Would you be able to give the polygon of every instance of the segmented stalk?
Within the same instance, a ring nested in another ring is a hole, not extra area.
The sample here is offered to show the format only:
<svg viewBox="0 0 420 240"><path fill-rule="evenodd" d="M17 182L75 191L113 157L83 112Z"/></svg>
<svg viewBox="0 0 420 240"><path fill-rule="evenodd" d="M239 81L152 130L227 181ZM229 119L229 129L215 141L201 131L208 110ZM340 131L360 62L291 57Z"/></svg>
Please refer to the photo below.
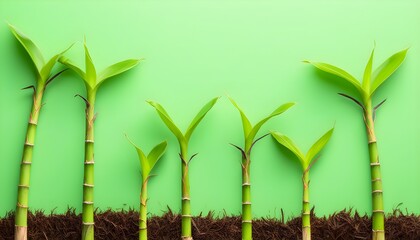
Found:
<svg viewBox="0 0 420 240"><path fill-rule="evenodd" d="M87 91L86 114L86 125L85 148L84 171L83 196L83 206L82 219L83 223L82 234L82 240L94 240L94 174L94 122L95 118L94 111L94 105L95 101L96 93L95 91Z"/></svg>
<svg viewBox="0 0 420 240"><path fill-rule="evenodd" d="M384 222L385 220L383 202L383 195L382 180L381 175L379 158L376 138L374 128L373 112L370 100L366 105L366 109L364 113L366 128L368 139L368 144L370 159L371 176L372 196L372 240L385 240Z"/></svg>
<svg viewBox="0 0 420 240"><path fill-rule="evenodd" d="M142 240L147 240L147 179L143 181L140 197L140 206L139 225L139 239Z"/></svg>
<svg viewBox="0 0 420 240"><path fill-rule="evenodd" d="M18 187L18 196L15 217L15 240L27 240L27 220L28 204L28 200L30 181L30 173L32 161L33 151L35 140L36 131L40 110L42 106L42 100L45 87L44 83L40 83L34 90L33 100L33 104L29 119L25 141L24 146L22 159L20 169L20 175Z"/></svg>
<svg viewBox="0 0 420 240"><path fill-rule="evenodd" d="M309 191L309 173L308 169L304 171L302 179L303 183L303 190L302 211L302 240L311 240L311 231L310 216L310 212Z"/></svg>
<svg viewBox="0 0 420 240"><path fill-rule="evenodd" d="M187 145L181 143L180 148L181 152L180 157L181 155L182 167L182 208L181 212L182 212L182 223L181 240L192 240L191 221L192 219L190 201L190 195L189 172L189 163L187 149Z"/></svg>
<svg viewBox="0 0 420 240"><path fill-rule="evenodd" d="M251 200L251 193L250 170L250 154L249 152L250 146L242 157L242 240L252 240L252 221Z"/></svg>

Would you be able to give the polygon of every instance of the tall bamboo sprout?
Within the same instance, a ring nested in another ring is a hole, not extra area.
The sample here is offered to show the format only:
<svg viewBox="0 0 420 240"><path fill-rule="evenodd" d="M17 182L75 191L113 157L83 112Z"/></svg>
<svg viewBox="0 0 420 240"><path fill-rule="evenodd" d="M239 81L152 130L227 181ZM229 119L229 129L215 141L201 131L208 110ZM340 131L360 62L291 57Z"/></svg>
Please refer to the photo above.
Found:
<svg viewBox="0 0 420 240"><path fill-rule="evenodd" d="M23 89L34 89L32 109L29 118L22 159L20 169L20 173L18 189L18 196L15 217L15 240L27 240L27 214L29 201L28 199L30 180L30 173L32 161L36 130L41 109L43 105L42 100L44 93L48 84L63 72L63 70L51 76L51 72L57 61L57 60L67 49L60 53L55 55L45 63L45 61L43 56L39 49L29 38L19 31L14 26L9 25L11 31L27 52L31 58L36 68L36 73L37 77L36 81L36 85L32 85Z"/></svg>
<svg viewBox="0 0 420 240"><path fill-rule="evenodd" d="M205 104L192 121L184 134L182 134L181 130L177 127L164 108L158 103L152 101L148 101L149 104L155 108L158 114L164 123L175 136L178 141L180 149L180 156L182 168L182 184L181 188L182 192L182 210L181 208L182 216L182 223L181 240L192 240L191 221L192 217L191 213L190 198L189 168L190 163L192 159L197 155L195 154L188 158L188 144L192 134L195 129L211 108L212 108L219 98L220 97L216 97Z"/></svg>
<svg viewBox="0 0 420 240"><path fill-rule="evenodd" d="M143 151L132 142L130 142L136 149L140 161L142 180L142 184L140 198L140 205L139 228L139 240L147 240L147 203L148 199L147 190L147 186L149 179L154 175L150 175L150 174L154 166L164 153L168 142L164 141L154 147L148 155L145 155Z"/></svg>
<svg viewBox="0 0 420 240"><path fill-rule="evenodd" d="M374 126L374 122L377 109L384 103L386 99L374 107L372 103L372 98L377 89L394 73L402 63L406 56L408 49L405 49L394 54L387 59L374 71L372 71L373 59L375 49L373 49L364 71L363 78L361 82L344 70L335 66L325 63L306 61L305 62L310 63L317 68L323 71L334 75L344 80L357 91L358 96L352 96L342 93L339 95L349 98L362 108L363 120L365 125L367 136L370 159L371 180L372 192L372 240L385 240L385 234L384 221L383 194L382 179L381 174L377 143Z"/></svg>
<svg viewBox="0 0 420 240"><path fill-rule="evenodd" d="M139 60L137 59L131 59L122 61L105 68L101 73L97 74L85 41L84 45L85 55L85 72L76 66L72 61L62 56L59 61L74 71L84 80L87 94L86 98L76 94L86 102L86 124L84 170L83 197L83 202L82 219L83 223L82 234L82 240L94 240L94 203L93 199L94 187L94 122L96 118L96 114L94 112L96 93L104 81L114 76L124 72L132 68L138 64Z"/></svg>
<svg viewBox="0 0 420 240"><path fill-rule="evenodd" d="M303 188L302 209L301 217L302 219L302 240L310 240L311 238L310 210L309 191L309 185L310 181L309 174L310 169L318 158L317 155L324 147L328 142L333 132L334 128L333 128L328 131L320 138L315 142L309 150L305 156L294 143L293 141L286 136L281 134L277 132L270 132L274 139L293 153L299 161L302 167L303 174L302 175Z"/></svg>
<svg viewBox="0 0 420 240"><path fill-rule="evenodd" d="M251 199L251 187L250 174L251 152L252 148L257 141L268 135L268 134L254 140L258 132L263 125L270 119L284 112L294 105L294 103L287 103L280 106L276 109L269 115L261 120L253 127L248 119L242 110L232 98L229 98L233 105L236 107L240 114L242 122L244 135L245 144L244 149L236 145L232 144L234 146L241 152L242 156L241 167L242 165L242 240L252 240L252 222Z"/></svg>

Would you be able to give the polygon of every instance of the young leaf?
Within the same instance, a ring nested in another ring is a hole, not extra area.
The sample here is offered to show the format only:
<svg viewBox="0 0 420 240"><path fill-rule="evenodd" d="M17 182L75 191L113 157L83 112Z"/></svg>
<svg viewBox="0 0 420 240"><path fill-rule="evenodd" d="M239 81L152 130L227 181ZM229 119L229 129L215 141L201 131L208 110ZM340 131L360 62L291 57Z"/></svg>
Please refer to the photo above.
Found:
<svg viewBox="0 0 420 240"><path fill-rule="evenodd" d="M85 71L86 76L85 80L92 89L93 89L96 87L97 81L96 70L92 61L90 54L86 45L86 43L84 44L85 54L85 63L86 73Z"/></svg>
<svg viewBox="0 0 420 240"><path fill-rule="evenodd" d="M87 85L86 78L86 74L69 59L63 56L62 56L57 60L61 63L71 69L75 72L84 80L86 80L85 81Z"/></svg>
<svg viewBox="0 0 420 240"><path fill-rule="evenodd" d="M330 130L325 133L322 137L317 140L309 150L306 156L308 163L310 163L313 159L323 148L328 142L329 141L334 130L334 128L331 128Z"/></svg>
<svg viewBox="0 0 420 240"><path fill-rule="evenodd" d="M233 99L229 97L229 99L231 102L239 112L240 113L243 127L244 135L245 139L247 137L252 129L252 126L250 122L242 110Z"/></svg>
<svg viewBox="0 0 420 240"><path fill-rule="evenodd" d="M293 141L286 136L278 132L271 132L272 137L280 144L289 150L297 157L301 164L303 166L305 162L305 158L301 151L299 149L293 142Z"/></svg>
<svg viewBox="0 0 420 240"><path fill-rule="evenodd" d="M396 53L383 62L375 71L373 74L374 78L373 79L372 87L369 95L373 95L377 88L388 78L394 73L405 59L408 48Z"/></svg>
<svg viewBox="0 0 420 240"><path fill-rule="evenodd" d="M41 70L44 65L44 59L38 47L26 36L22 33L18 31L15 27L9 24L9 27L11 31L18 40L22 45L30 56L32 60L36 67L38 74L40 74Z"/></svg>
<svg viewBox="0 0 420 240"><path fill-rule="evenodd" d="M188 142L194 130L205 116L210 109L212 108L219 98L218 96L207 103L199 112L192 121L186 131L185 136L186 141Z"/></svg>
<svg viewBox="0 0 420 240"><path fill-rule="evenodd" d="M151 101L147 101L150 105L154 107L158 113L160 117L165 124L176 137L179 141L180 142L186 141L183 135L179 129L175 124L171 118L169 116L166 111L159 103Z"/></svg>
<svg viewBox="0 0 420 240"><path fill-rule="evenodd" d="M105 80L109 78L124 72L132 68L138 64L140 60L138 59L128 59L109 66L100 73L98 79L98 85L97 87Z"/></svg>
<svg viewBox="0 0 420 240"><path fill-rule="evenodd" d="M263 125L265 123L270 119L286 111L296 103L287 103L280 106L275 110L268 116L257 123L252 129L248 136L246 137L247 141L248 141L252 142L259 130Z"/></svg>
<svg viewBox="0 0 420 240"><path fill-rule="evenodd" d="M63 51L62 52L55 55L42 67L40 74L43 81L45 81L48 79L52 69L59 58L73 46L75 44L71 44L68 48Z"/></svg>
<svg viewBox="0 0 420 240"><path fill-rule="evenodd" d="M166 149L167 145L167 143L168 142L164 141L154 147L148 155L147 157L150 169L150 171L151 171L156 163L164 153Z"/></svg>
<svg viewBox="0 0 420 240"><path fill-rule="evenodd" d="M358 90L358 91L362 96L363 94L363 90L358 80L344 70L335 66L325 63L314 62L308 61L304 61L313 65L319 69L323 71L337 76L345 80Z"/></svg>
<svg viewBox="0 0 420 240"><path fill-rule="evenodd" d="M374 52L374 48L371 53L370 57L366 66L363 77L362 87L364 91L364 92L368 93L370 92L371 82L372 68Z"/></svg>

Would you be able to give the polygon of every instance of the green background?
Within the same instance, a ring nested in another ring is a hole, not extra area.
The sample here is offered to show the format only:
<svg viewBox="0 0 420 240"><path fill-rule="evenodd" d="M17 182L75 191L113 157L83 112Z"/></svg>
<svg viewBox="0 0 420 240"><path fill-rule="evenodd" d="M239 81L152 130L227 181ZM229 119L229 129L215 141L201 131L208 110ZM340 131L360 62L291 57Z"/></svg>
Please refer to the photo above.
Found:
<svg viewBox="0 0 420 240"><path fill-rule="evenodd" d="M370 211L370 180L366 137L360 108L335 93L344 91L336 78L323 74L301 61L305 59L334 63L360 78L375 40L377 48L374 66L378 66L388 56L406 47L410 48L405 62L374 96L374 103L389 99L378 112L376 126L383 176L385 211L390 213L399 203L410 212L420 213L420 110L418 93L420 88L420 1L294 1L36 1L4 1L0 3L0 179L0 216L15 208L19 168L31 102L31 91L19 89L34 83L34 68L28 56L9 31L6 22L10 22L34 40L48 58L73 42L79 41L67 55L82 64L82 43L84 35L98 70L123 59L145 57L145 61L134 69L104 84L97 96L96 109L99 114L96 123L95 162L95 207L118 209L138 208L140 188L139 162L135 151L124 137L123 132L147 152L156 144L165 139L170 143L167 152L154 170L158 175L149 182L149 211L154 214L161 214L169 207L176 211L180 210L180 164L176 139L163 124L153 108L146 103L148 99L160 102L183 130L205 102L216 96L223 96L192 135L190 153L199 153L190 168L192 214L213 210L217 213L239 214L241 207L241 172L239 152L227 143L243 144L240 116L225 96L233 97L254 123L285 102L294 101L298 105L267 123L259 134L277 130L287 134L306 152L315 140L335 124L336 130L320 159L311 171L311 201L320 216L351 207L363 213ZM39 122L31 179L30 208L61 212L72 206L81 211L83 170L84 130L84 102L72 96L85 93L83 82L74 74L68 72L48 86ZM285 150L279 149L273 139L267 138L257 144L253 151L251 168L253 213L255 217L279 217L281 207L288 217L300 214L302 185L300 166Z"/></svg>

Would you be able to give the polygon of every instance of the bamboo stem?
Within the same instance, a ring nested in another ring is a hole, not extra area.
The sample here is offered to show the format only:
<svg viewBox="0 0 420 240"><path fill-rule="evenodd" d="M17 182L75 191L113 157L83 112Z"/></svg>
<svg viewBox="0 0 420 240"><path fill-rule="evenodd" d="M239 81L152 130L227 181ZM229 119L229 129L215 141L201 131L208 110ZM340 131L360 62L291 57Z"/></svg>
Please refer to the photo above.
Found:
<svg viewBox="0 0 420 240"><path fill-rule="evenodd" d="M365 122L368 139L368 144L370 159L371 176L372 192L372 240L385 240L385 231L384 224L385 220L383 204L383 194L382 181L380 167L379 157L376 138L374 128L373 112L372 107L371 100L366 105L366 109L364 115Z"/></svg>
<svg viewBox="0 0 420 240"><path fill-rule="evenodd" d="M82 232L82 240L93 240L94 238L94 183L94 117L94 105L96 96L96 92L87 90L86 117L86 125L85 148L84 171L83 200L83 204L82 219L83 223Z"/></svg>
<svg viewBox="0 0 420 240"><path fill-rule="evenodd" d="M139 226L139 240L147 240L147 180L143 181L140 198L140 207Z"/></svg>
<svg viewBox="0 0 420 240"><path fill-rule="evenodd" d="M182 164L182 206L181 213L182 211L182 221L181 240L193 240L192 236L191 223L192 218L191 214L190 191L188 161L188 151L187 144L180 143L180 147Z"/></svg>
<svg viewBox="0 0 420 240"><path fill-rule="evenodd" d="M302 240L311 240L311 231L310 216L310 212L309 191L309 170L305 170L303 174L302 181L303 179L303 190L302 211Z"/></svg>
<svg viewBox="0 0 420 240"><path fill-rule="evenodd" d="M42 106L42 100L45 87L44 83L42 81L38 81L39 83L35 90L33 97L33 104L30 115L27 130L23 152L21 164L20 169L20 174L18 188L18 195L16 208L15 221L15 240L27 240L27 224L28 200L30 181L30 173L32 161L34 144L35 144L35 138L38 121L40 110Z"/></svg>
<svg viewBox="0 0 420 240"><path fill-rule="evenodd" d="M252 211L251 192L250 169L250 151L252 144L251 142L250 144L246 144L245 153L242 157L242 240L252 240Z"/></svg>

